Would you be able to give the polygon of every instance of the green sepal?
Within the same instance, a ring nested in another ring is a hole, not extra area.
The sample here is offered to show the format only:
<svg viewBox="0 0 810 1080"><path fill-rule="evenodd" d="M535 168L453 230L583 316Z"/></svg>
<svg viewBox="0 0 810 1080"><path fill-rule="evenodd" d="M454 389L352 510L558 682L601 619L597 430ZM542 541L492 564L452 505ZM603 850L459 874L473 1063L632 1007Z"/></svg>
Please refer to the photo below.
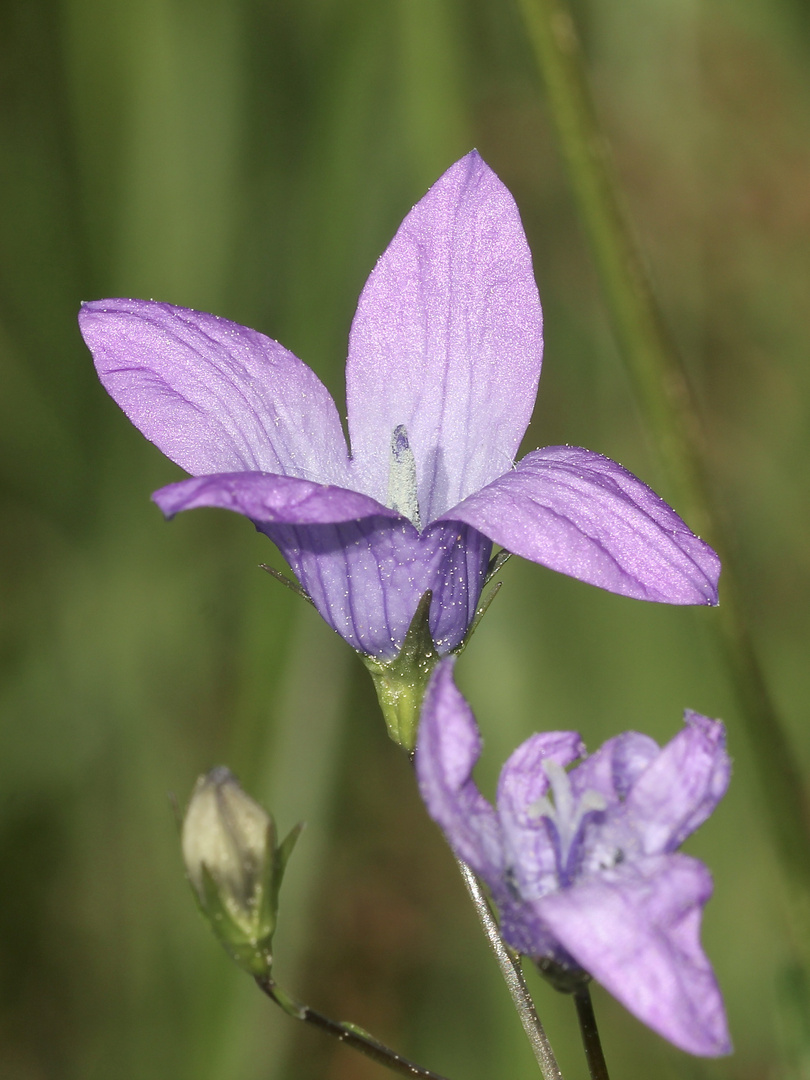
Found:
<svg viewBox="0 0 810 1080"><path fill-rule="evenodd" d="M274 920L277 915L280 890L289 858L304 827L304 823L298 823L291 830L281 844L273 849L272 859L267 861L272 865L268 895L272 903L274 915Z"/></svg>
<svg viewBox="0 0 810 1080"><path fill-rule="evenodd" d="M203 865L200 870L205 897L204 902L198 897L196 890L192 888L199 909L214 933L234 961L244 970L255 977L269 975L272 969L272 932L259 938L246 932L244 927L237 921L228 906L223 903L216 883L207 867Z"/></svg>
<svg viewBox="0 0 810 1080"><path fill-rule="evenodd" d="M383 663L368 656L361 656L371 674L390 737L399 745L409 751L413 751L422 703L430 676L439 658L430 632L429 617L432 593L429 589L422 597L411 622L400 651L395 660Z"/></svg>

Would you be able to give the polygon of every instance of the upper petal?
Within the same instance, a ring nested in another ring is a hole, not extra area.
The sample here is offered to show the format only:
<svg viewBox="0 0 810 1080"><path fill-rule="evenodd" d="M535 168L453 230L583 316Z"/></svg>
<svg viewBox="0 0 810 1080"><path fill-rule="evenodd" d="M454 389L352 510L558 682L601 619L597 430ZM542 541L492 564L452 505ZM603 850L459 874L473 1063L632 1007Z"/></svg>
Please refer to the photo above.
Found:
<svg viewBox="0 0 810 1080"><path fill-rule="evenodd" d="M680 1048L703 1057L730 1053L731 1047L722 998L713 972L700 944L701 909L712 893L711 877L703 864L682 854L649 858L617 867L538 900L535 907L566 949L597 980L643 1022Z"/></svg>
<svg viewBox="0 0 810 1080"><path fill-rule="evenodd" d="M639 732L627 731L607 741L593 754L589 756L569 774L573 793L580 797L587 791L593 791L602 795L609 805L625 798L636 779L660 753L660 746L650 737Z"/></svg>
<svg viewBox="0 0 810 1080"><path fill-rule="evenodd" d="M498 810L507 813L518 821L524 821L527 816L532 816L532 806L545 795L549 785L548 778L543 766L544 761L552 760L564 768L585 754L585 747L580 735L572 731L537 732L518 747L509 757L503 767L499 779L497 795Z"/></svg>
<svg viewBox="0 0 810 1080"><path fill-rule="evenodd" d="M632 786L624 806L625 823L637 833L647 854L672 851L709 816L726 791L730 776L730 761L725 746L725 729L721 722L687 710L685 714L686 727L666 745Z"/></svg>
<svg viewBox="0 0 810 1080"><path fill-rule="evenodd" d="M398 518L397 512L381 505L366 495L340 487L323 485L294 477L254 472L240 472L195 477L169 485L154 492L152 498L168 518L182 511L202 507L224 508L245 515L257 524L281 523L288 524L328 524L351 521L376 516Z"/></svg>
<svg viewBox="0 0 810 1080"><path fill-rule="evenodd" d="M558 446L531 452L512 470L452 509L444 518L464 521L516 554L612 592L640 599L677 604L716 604L720 562L714 551L690 531L680 517L651 489L617 463L586 449Z"/></svg>
<svg viewBox="0 0 810 1080"><path fill-rule="evenodd" d="M516 205L509 192L475 151L453 165L408 214L371 274L362 293L351 330L347 371L347 396L352 453L363 479L361 488L384 502L387 488L389 448L393 430L403 423L416 461L419 499L423 521L429 521L510 468L533 409L542 358L542 318L530 255Z"/></svg>
<svg viewBox="0 0 810 1080"><path fill-rule="evenodd" d="M426 692L417 738L415 765L420 792L430 815L441 827L454 851L495 891L501 891L503 862L500 831L495 810L479 792L472 777L472 770L481 753L481 739L472 711L453 681L454 658L445 658L436 666Z"/></svg>
<svg viewBox="0 0 810 1080"><path fill-rule="evenodd" d="M83 304L79 317L81 332L92 353L101 382L135 425L170 458L193 475L255 470L303 477L321 483L349 485L347 450L337 410L327 390L311 370L281 345L257 332L215 316L166 304L138 300L114 299Z"/></svg>

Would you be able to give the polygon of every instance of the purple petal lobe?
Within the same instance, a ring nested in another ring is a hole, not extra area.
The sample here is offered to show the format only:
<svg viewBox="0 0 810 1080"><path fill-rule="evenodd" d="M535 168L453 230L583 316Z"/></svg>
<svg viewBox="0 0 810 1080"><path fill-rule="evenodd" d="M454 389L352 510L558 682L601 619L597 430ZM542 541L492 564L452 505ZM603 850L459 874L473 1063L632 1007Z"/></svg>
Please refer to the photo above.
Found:
<svg viewBox="0 0 810 1080"><path fill-rule="evenodd" d="M534 406L542 352L542 318L529 252L513 197L475 151L452 166L407 216L366 282L352 327L347 368L347 395L352 453L361 478L356 486L386 502L388 449L394 429L404 424L416 460L419 506L426 523L510 468Z"/></svg>
<svg viewBox="0 0 810 1080"><path fill-rule="evenodd" d="M689 530L677 514L647 486L612 460L582 448L550 447L530 453L512 470L446 513L446 518L464 521L516 554L609 591L635 598L675 604L716 604L720 563L714 551Z"/></svg>
<svg viewBox="0 0 810 1080"><path fill-rule="evenodd" d="M371 517L385 517L398 518L396 511L388 509L367 496L339 487L322 485L298 478L254 472L238 472L192 478L169 485L155 492L152 497L166 516L171 517L181 511L203 507L215 507L231 510L249 517L256 525L274 523L310 525L340 523Z"/></svg>
<svg viewBox="0 0 810 1080"><path fill-rule="evenodd" d="M585 754L585 747L579 734L571 731L537 733L520 745L510 756L504 765L499 778L497 797L498 807L522 823L527 817L536 817L532 808L548 791L548 779L543 767L545 761L552 760L564 768Z"/></svg>
<svg viewBox="0 0 810 1080"><path fill-rule="evenodd" d="M660 753L660 746L650 737L637 732L629 731L607 741L592 755L570 772L572 791L580 797L587 791L593 791L603 796L609 804L625 798L636 780Z"/></svg>
<svg viewBox="0 0 810 1080"><path fill-rule="evenodd" d="M222 318L167 304L135 300L115 299L83 304L79 318L82 334L93 355L102 384L138 428L170 458L193 475L233 472L258 471L303 477L318 483L349 486L348 455L339 417L331 396L311 370L282 346L259 333Z"/></svg>
<svg viewBox="0 0 810 1080"><path fill-rule="evenodd" d="M429 624L438 653L447 653L461 642L476 612L492 544L473 529L455 523L432 526L420 535L411 523L400 518L379 516L323 525L267 524L259 527L276 543L303 587L307 590L324 619L354 648L382 661L393 659L399 651L420 600L427 590L433 590ZM359 500L367 497L345 492ZM380 515L394 512L380 508Z"/></svg>
<svg viewBox="0 0 810 1080"><path fill-rule="evenodd" d="M495 810L479 792L472 777L472 770L480 755L481 741L476 723L468 704L456 687L452 677L454 658L447 658L437 665L426 692L418 734L415 761L416 774L421 795L431 816L443 829L455 853L492 887L499 890L502 861L499 826Z"/></svg>
<svg viewBox="0 0 810 1080"><path fill-rule="evenodd" d="M642 838L645 853L650 855L674 850L710 815L727 789L730 776L730 761L725 748L725 729L721 722L687 710L685 728L664 747L633 786L627 798L624 809L628 824L636 829Z"/></svg>
<svg viewBox="0 0 810 1080"><path fill-rule="evenodd" d="M712 893L711 876L700 862L682 854L648 858L623 865L538 900L534 906L575 960L642 1021L685 1051L702 1056L718 1056L731 1051L723 1004L713 971L700 945L699 933L702 908Z"/></svg>

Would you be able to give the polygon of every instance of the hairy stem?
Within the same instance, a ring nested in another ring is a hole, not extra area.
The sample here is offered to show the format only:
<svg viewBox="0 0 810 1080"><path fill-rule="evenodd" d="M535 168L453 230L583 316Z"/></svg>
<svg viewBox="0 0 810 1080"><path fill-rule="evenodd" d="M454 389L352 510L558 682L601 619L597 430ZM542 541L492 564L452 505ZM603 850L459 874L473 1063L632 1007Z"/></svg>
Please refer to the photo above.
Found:
<svg viewBox="0 0 810 1080"><path fill-rule="evenodd" d="M490 947L495 957L545 1080L562 1080L562 1074L525 982L519 960L505 944L480 886L469 866L461 860L457 860L465 885L471 898Z"/></svg>

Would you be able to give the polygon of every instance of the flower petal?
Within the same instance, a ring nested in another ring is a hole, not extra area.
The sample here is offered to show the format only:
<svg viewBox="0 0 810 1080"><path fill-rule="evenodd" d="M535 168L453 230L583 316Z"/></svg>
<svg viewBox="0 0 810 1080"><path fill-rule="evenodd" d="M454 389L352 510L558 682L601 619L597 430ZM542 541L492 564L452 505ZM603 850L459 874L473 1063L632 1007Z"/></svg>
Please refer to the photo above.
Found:
<svg viewBox="0 0 810 1080"><path fill-rule="evenodd" d="M415 765L420 792L430 815L441 827L455 853L468 864L495 891L501 891L502 860L500 831L496 811L480 793L472 778L472 771L480 755L482 742L472 711L453 681L454 658L448 658L437 664L426 691L417 738Z"/></svg>
<svg viewBox="0 0 810 1080"><path fill-rule="evenodd" d="M432 527L420 535L411 523L401 518L379 516L329 525L261 525L261 529L275 542L323 617L352 647L381 661L392 660L401 648L419 602L427 589L433 592L428 625L438 652L443 655L461 642L476 612L492 544L475 530L455 524Z"/></svg>
<svg viewBox="0 0 810 1080"><path fill-rule="evenodd" d="M363 478L357 486L382 501L386 500L389 449L393 430L403 424L416 460L418 491L422 520L427 522L510 468L534 406L542 353L542 317L530 256L516 205L510 193L475 151L451 166L407 216L366 282L352 326L347 367L347 397L352 455Z"/></svg>
<svg viewBox="0 0 810 1080"><path fill-rule="evenodd" d="M587 791L593 791L602 795L609 805L624 799L637 778L660 753L660 747L650 736L629 730L607 741L595 752L569 773L572 790L580 799Z"/></svg>
<svg viewBox="0 0 810 1080"><path fill-rule="evenodd" d="M711 875L701 862L683 855L653 857L625 864L537 901L535 906L561 943L580 964L639 1019L680 1048L700 1056L715 1056L730 1053L731 1047L722 999L711 967L700 945L699 933L702 908L712 893Z"/></svg>
<svg viewBox="0 0 810 1080"><path fill-rule="evenodd" d="M571 731L537 732L517 748L506 761L500 774L497 793L497 806L521 823L529 816L533 818L532 806L545 795L549 785L548 778L543 766L544 761L552 760L564 768L585 754L585 746L579 733Z"/></svg>
<svg viewBox="0 0 810 1080"><path fill-rule="evenodd" d="M79 317L81 331L94 359L101 382L131 420L164 453L192 475L242 471L259 471L303 477L316 482L349 486L348 455L338 413L330 394L311 370L278 343L257 332L218 317L162 303L135 300L115 299L83 304Z"/></svg>
<svg viewBox="0 0 810 1080"><path fill-rule="evenodd" d="M515 468L443 515L443 519L464 521L516 554L604 589L630 597L675 604L716 604L720 562L713 550L690 531L679 516L664 501L623 467L599 454L579 448L557 446L529 453Z"/></svg>
<svg viewBox="0 0 810 1080"><path fill-rule="evenodd" d="M169 485L154 492L152 498L168 518L182 511L202 507L214 507L231 510L249 517L256 524L282 523L289 524L332 524L372 517L388 517L400 520L396 511L386 508L367 496L341 487L322 485L294 477L274 475L258 472L238 472L192 478Z"/></svg>
<svg viewBox="0 0 810 1080"><path fill-rule="evenodd" d="M585 747L578 733L570 731L536 733L512 753L501 771L497 793L497 806L502 828L507 864L511 869L521 896L529 901L556 886L557 864L555 848L550 839L545 820L541 816L536 805L548 790L548 778L542 764L551 759L564 768L585 753Z"/></svg>
<svg viewBox="0 0 810 1080"><path fill-rule="evenodd" d="M632 787L624 805L624 814L628 825L636 830L641 838L645 853L649 855L672 851L708 818L727 789L730 776L730 761L725 748L725 729L721 722L687 710L685 714L686 727L665 746Z"/></svg>

